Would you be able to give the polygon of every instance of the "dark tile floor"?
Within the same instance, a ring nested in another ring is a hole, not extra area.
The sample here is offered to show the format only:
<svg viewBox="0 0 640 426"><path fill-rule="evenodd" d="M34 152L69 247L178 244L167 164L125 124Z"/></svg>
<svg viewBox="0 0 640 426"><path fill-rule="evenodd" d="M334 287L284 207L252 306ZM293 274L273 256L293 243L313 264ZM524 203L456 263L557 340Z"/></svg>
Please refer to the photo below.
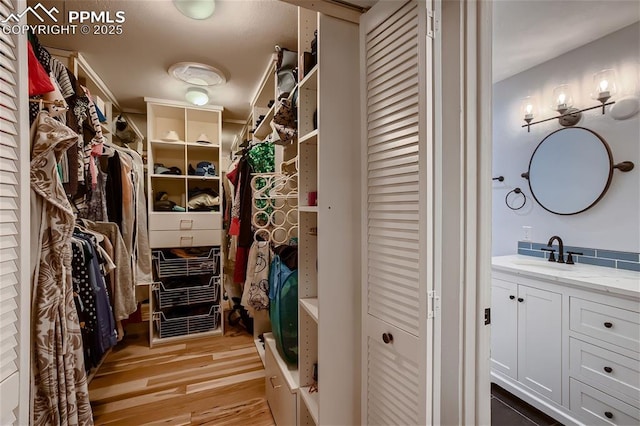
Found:
<svg viewBox="0 0 640 426"><path fill-rule="evenodd" d="M562 424L550 417L498 386L492 383L491 388L491 422L492 426L562 426Z"/></svg>

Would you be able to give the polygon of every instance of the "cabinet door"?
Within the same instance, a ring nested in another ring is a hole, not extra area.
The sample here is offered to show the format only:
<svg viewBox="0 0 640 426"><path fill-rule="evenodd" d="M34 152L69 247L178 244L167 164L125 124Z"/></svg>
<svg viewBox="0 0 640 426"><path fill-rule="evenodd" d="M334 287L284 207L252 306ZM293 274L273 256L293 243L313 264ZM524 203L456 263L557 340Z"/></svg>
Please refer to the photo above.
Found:
<svg viewBox="0 0 640 426"><path fill-rule="evenodd" d="M491 328L491 368L517 380L518 334L517 318L518 308L517 294L518 294L517 284L510 282L497 279L492 279Z"/></svg>
<svg viewBox="0 0 640 426"><path fill-rule="evenodd" d="M555 402L561 404L562 363L561 340L561 295L556 293L520 285L518 291L518 381Z"/></svg>
<svg viewBox="0 0 640 426"><path fill-rule="evenodd" d="M363 378L363 424L391 424L424 425L433 423L431 405L433 320L427 313L427 294L433 286L432 250L428 250L433 241L432 214L433 181L429 177L432 129L427 123L427 109L430 102L427 92L431 85L427 72L431 50L426 35L426 4L418 1L395 2L381 1L362 17L360 26L362 47L363 133L365 137L363 154L364 186L363 251L364 272L363 313L364 317Z"/></svg>

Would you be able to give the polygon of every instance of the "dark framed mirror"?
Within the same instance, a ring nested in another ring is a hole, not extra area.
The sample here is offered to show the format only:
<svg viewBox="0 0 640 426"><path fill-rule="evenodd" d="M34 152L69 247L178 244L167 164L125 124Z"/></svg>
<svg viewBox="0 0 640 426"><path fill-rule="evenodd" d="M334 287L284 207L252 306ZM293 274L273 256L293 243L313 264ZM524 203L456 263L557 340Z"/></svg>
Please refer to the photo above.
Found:
<svg viewBox="0 0 640 426"><path fill-rule="evenodd" d="M586 128L572 127L557 130L544 138L536 148L531 157L528 171L521 176L528 179L531 193L538 204L549 212L560 215L574 215L585 211L597 204L605 195L611 183L614 170L628 171L633 169L633 162L624 162L614 165L613 157L609 145L600 135Z"/></svg>

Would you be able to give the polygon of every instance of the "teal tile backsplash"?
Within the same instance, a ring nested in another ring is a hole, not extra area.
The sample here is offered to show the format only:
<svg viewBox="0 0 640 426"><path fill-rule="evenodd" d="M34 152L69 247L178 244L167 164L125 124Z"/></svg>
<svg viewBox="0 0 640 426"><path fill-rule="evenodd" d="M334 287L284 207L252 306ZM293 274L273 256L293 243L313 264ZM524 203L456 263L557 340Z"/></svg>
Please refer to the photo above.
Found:
<svg viewBox="0 0 640 426"><path fill-rule="evenodd" d="M640 253L609 250L595 248L591 248L571 246L564 246L565 260L568 251L580 252L584 254L574 256L574 262L634 271L640 271ZM518 249L518 254L543 258L548 258L548 253L540 249L548 246L544 243L524 241L518 241L517 247ZM557 244L554 245L557 251Z"/></svg>

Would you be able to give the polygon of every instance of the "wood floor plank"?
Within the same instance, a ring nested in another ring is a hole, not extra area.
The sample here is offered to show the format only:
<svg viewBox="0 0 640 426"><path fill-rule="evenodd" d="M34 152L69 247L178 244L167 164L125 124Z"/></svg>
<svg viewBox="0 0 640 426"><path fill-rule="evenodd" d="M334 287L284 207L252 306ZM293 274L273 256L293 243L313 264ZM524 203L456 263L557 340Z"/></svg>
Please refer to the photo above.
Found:
<svg viewBox="0 0 640 426"><path fill-rule="evenodd" d="M264 370L251 336L242 329L228 328L224 337L214 337L192 340L184 343L149 348L145 325L133 324L127 327L127 335L109 355L90 384L90 396L96 425L232 425L275 426L265 397Z"/></svg>

